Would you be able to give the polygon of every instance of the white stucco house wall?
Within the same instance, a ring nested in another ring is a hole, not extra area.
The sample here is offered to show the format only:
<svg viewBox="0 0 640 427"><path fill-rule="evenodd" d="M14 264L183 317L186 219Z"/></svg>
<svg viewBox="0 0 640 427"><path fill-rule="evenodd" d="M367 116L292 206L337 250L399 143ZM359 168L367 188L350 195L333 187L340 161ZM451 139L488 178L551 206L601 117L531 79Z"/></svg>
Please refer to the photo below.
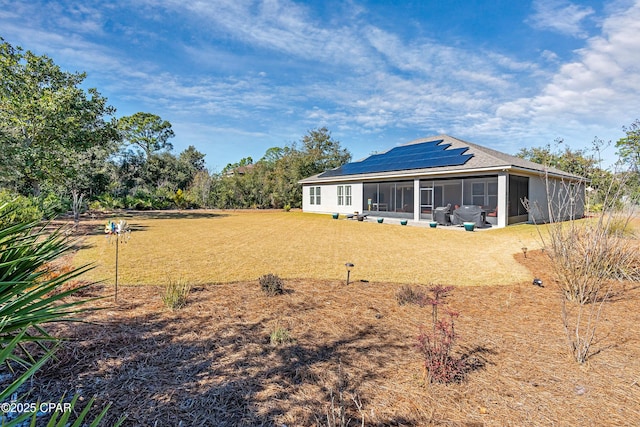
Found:
<svg viewBox="0 0 640 427"><path fill-rule="evenodd" d="M351 214L355 213L419 221L432 221L437 208L449 206L452 213L459 206L479 206L486 222L494 227L503 227L510 224L525 222L549 222L550 216L555 220L583 217L584 212L585 178L490 149L446 135L441 135L415 140L389 150L301 180L303 199L303 212ZM525 208L522 201L528 201L529 209Z"/></svg>

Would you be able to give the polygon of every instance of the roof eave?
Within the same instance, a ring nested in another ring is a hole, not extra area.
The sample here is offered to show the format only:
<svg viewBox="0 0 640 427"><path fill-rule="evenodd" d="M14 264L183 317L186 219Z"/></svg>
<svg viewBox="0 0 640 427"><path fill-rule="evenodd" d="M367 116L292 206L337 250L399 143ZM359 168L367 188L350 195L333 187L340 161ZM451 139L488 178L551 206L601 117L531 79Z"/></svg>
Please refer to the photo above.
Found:
<svg viewBox="0 0 640 427"><path fill-rule="evenodd" d="M383 172L374 174L365 174L334 176L323 178L319 177L319 174L298 181L299 184L309 184L339 182L367 181L371 180L382 179L389 180L401 178L405 179L414 178L445 176L458 176L494 172L516 172L523 173L527 175L544 176L549 176L558 179L567 179L576 182L589 182L588 179L569 174L563 174L556 172L545 170L540 170L510 165L497 165L497 166L473 168L454 170L444 170L436 171L420 170L398 171L394 173Z"/></svg>
<svg viewBox="0 0 640 427"><path fill-rule="evenodd" d="M533 169L519 166L510 166L509 169L515 171L531 175L543 176L541 177L547 176L558 179L564 179L569 180L573 182L590 182L590 180L586 178L576 175L559 171L558 172L546 169L542 170L537 169Z"/></svg>

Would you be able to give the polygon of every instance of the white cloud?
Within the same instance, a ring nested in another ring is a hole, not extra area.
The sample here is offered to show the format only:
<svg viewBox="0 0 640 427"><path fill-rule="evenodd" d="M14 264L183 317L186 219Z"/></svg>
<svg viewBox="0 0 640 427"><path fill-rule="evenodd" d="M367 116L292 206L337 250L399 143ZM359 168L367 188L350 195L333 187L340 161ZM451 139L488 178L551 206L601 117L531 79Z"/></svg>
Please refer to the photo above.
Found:
<svg viewBox="0 0 640 427"><path fill-rule="evenodd" d="M543 50L542 54L541 52L541 57L545 60L549 62L556 62L559 60L559 56L555 53L551 51L547 50Z"/></svg>
<svg viewBox="0 0 640 427"><path fill-rule="evenodd" d="M484 139L525 141L528 135L563 136L570 132L590 132L629 124L640 109L640 85L637 53L640 49L640 13L638 5L617 12L602 21L602 35L587 39L569 62L549 50L541 52L538 63L490 50L489 46L463 48L425 37L408 38L400 31L379 28L365 21L367 14L358 6L346 6L344 14L320 18L305 3L286 0L216 0L214 8L211 1L143 0L106 6L99 10L70 6L45 11L41 4L21 3L10 19L0 10L0 25L21 45L87 71L102 92L127 106L119 115L148 110L167 117L181 132L200 119L205 129L237 135L299 135L301 131L324 124L347 135L382 135L397 130L423 135L441 131L482 143ZM534 26L576 36L583 34L582 25L594 10L562 1L539 0L535 3L536 15L529 22ZM110 41L115 34L121 39L147 41L153 48L161 38L169 51L180 57L167 62L150 56L136 57L124 47ZM127 22L107 24L114 9L131 16L137 26L127 26ZM163 33L166 26L175 24L189 32L171 37ZM179 61L192 62L184 73L175 64ZM32 20L18 24L20 16L32 16ZM162 21L171 15L173 22Z"/></svg>
<svg viewBox="0 0 640 427"><path fill-rule="evenodd" d="M584 122L621 126L633 118L629 116L640 112L640 66L635 59L640 49L640 40L637 36L640 32L640 1L627 10L608 17L603 24L602 35L588 39L586 46L577 52L577 60L563 65L554 77L543 89L540 94L532 98L522 98L504 104L497 109L497 115L506 119L527 119L538 122L542 121L556 123L579 118Z"/></svg>
<svg viewBox="0 0 640 427"><path fill-rule="evenodd" d="M533 6L535 12L526 22L535 28L539 29L552 31L571 36L583 38L587 35L582 26L583 20L594 13L593 8L574 4L567 0L534 0Z"/></svg>
<svg viewBox="0 0 640 427"><path fill-rule="evenodd" d="M357 65L352 60L366 58L353 28L346 26L329 26L313 17L309 8L289 0L242 1L230 0L215 1L215 8L207 1L199 1L185 2L181 0L147 0L155 5L159 4L193 22L197 22L200 28L214 34L230 37L247 45L291 55L305 60L329 63Z"/></svg>

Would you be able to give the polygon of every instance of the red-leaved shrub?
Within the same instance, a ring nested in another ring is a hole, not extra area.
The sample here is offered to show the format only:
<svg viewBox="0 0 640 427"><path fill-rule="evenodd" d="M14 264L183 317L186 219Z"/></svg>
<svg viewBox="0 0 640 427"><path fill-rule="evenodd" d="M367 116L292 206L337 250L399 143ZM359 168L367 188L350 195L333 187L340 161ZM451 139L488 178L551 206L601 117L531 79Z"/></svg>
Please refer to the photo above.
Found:
<svg viewBox="0 0 640 427"><path fill-rule="evenodd" d="M417 339L416 347L424 359L425 379L429 382L449 383L461 380L465 370L465 362L453 354L452 350L458 336L455 330L455 319L460 314L449 309L445 311L447 318L439 318L438 306L447 304L446 299L451 293L454 287L437 285L430 288L431 296L426 296L422 301L422 306L431 306L432 312L432 327L421 326L419 335Z"/></svg>

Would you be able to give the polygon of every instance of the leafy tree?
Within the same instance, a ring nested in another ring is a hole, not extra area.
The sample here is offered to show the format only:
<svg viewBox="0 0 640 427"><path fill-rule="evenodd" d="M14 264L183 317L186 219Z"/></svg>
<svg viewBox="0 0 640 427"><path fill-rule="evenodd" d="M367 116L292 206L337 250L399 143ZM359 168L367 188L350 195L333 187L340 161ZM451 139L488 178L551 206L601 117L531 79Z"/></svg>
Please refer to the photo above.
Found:
<svg viewBox="0 0 640 427"><path fill-rule="evenodd" d="M171 123L154 114L139 112L131 116L125 116L118 120L118 127L124 140L143 151L148 160L153 153L163 150L171 151L173 145L167 140L175 136L171 127Z"/></svg>
<svg viewBox="0 0 640 427"><path fill-rule="evenodd" d="M128 150L120 153L118 157L111 164L111 179L112 183L111 190L112 194L117 197L122 197L139 188L144 187L143 171L146 161L143 153Z"/></svg>
<svg viewBox="0 0 640 427"><path fill-rule="evenodd" d="M550 145L543 147L535 147L530 149L522 148L516 155L516 156L547 166L556 168L566 172L587 178L589 178L597 167L597 161L594 156L590 155L584 150L573 150L569 147L564 146L564 150L553 151ZM558 139L554 142L559 146L563 143L562 139Z"/></svg>
<svg viewBox="0 0 640 427"><path fill-rule="evenodd" d="M521 149L516 155L526 159L584 177L588 180L590 209L619 207L620 200L612 200L609 195L613 193L631 196L635 201L640 193L638 175L632 168L634 163L633 144L634 132L637 132L639 123L634 123L633 129L629 129L628 140L624 138L617 143L619 150L620 161L629 166L631 172L611 171L604 169L600 166L600 153L607 144L596 137L592 143L592 151L595 155L588 154L587 150L572 150L567 147L553 151L550 145L542 147L527 149ZM556 143L561 144L562 140L558 139Z"/></svg>
<svg viewBox="0 0 640 427"><path fill-rule="evenodd" d="M301 207L302 200L301 187L298 183L299 180L306 177L301 169L302 163L302 154L292 147L285 147L282 156L277 162L270 175L272 187L272 194L273 206L279 208L288 205L294 207Z"/></svg>
<svg viewBox="0 0 640 427"><path fill-rule="evenodd" d="M640 200L640 120L636 119L629 127L623 127L626 136L616 142L617 152L621 164L627 167L628 171L625 175L628 189L628 193L636 203Z"/></svg>
<svg viewBox="0 0 640 427"><path fill-rule="evenodd" d="M196 150L192 145L176 156L169 152L164 152L152 154L147 160L146 165L143 169L142 176L145 187L149 190L162 187L169 189L172 193L180 189L184 190L189 187L195 176L198 172L204 169L204 159L205 155Z"/></svg>
<svg viewBox="0 0 640 427"><path fill-rule="evenodd" d="M281 208L286 205L299 208L302 202L301 187L297 182L301 179L339 166L351 160L351 154L340 146L339 142L333 139L326 127L308 131L299 144L293 144L283 147L273 147L268 149L263 157L255 164L249 156L236 163L228 164L219 176L215 177L212 194L216 206L224 208L239 207ZM250 164L254 166L251 168L239 169Z"/></svg>
<svg viewBox="0 0 640 427"><path fill-rule="evenodd" d="M341 147L339 141L334 140L326 127L321 127L323 128L310 130L302 139L302 144L299 173L301 178L307 177L331 169L335 168L351 160L351 155L348 150Z"/></svg>
<svg viewBox="0 0 640 427"><path fill-rule="evenodd" d="M627 135L616 142L616 146L618 149L617 153L621 161L629 167L633 171L640 174L640 120L636 119L629 127L623 127L623 130Z"/></svg>
<svg viewBox="0 0 640 427"><path fill-rule="evenodd" d="M111 189L114 196L123 198L125 207L139 209L160 209L175 201L174 195L178 189L185 191L189 188L197 173L204 169L204 155L191 146L176 156L168 151L152 153L148 159L141 151L124 150L114 161L111 168L111 179L114 184ZM190 197L189 202L193 201Z"/></svg>
<svg viewBox="0 0 640 427"><path fill-rule="evenodd" d="M281 194L283 203L295 207L300 207L302 202L302 194L301 187L298 183L299 180L337 167L351 160L351 153L346 149L341 147L340 141L334 140L326 127L311 130L302 138L300 149L294 144L278 162L276 170L276 186Z"/></svg>
<svg viewBox="0 0 640 427"><path fill-rule="evenodd" d="M205 154L201 153L194 146L190 146L178 155L177 162L178 173L175 179L177 188L186 189L190 186L197 174L205 170Z"/></svg>
<svg viewBox="0 0 640 427"><path fill-rule="evenodd" d="M197 172L194 176L186 196L190 202L197 206L204 207L208 207L213 206L211 202L212 189L214 182L213 178L206 169L204 169Z"/></svg>
<svg viewBox="0 0 640 427"><path fill-rule="evenodd" d="M148 158L142 172L143 184L144 188L149 189L164 187L168 188L173 193L178 187L174 184L175 176L178 171L178 163L176 158L171 152L163 152L161 153L157 153Z"/></svg>
<svg viewBox="0 0 640 427"><path fill-rule="evenodd" d="M79 216L83 203L85 197L100 194L106 191L109 181L109 165L108 160L114 154L117 147L115 143L95 144L85 150L69 151L62 157L61 162L62 167L58 176L51 176L55 180L49 185L61 188L65 193L70 192L72 197L71 202L71 206L75 222L79 222Z"/></svg>
<svg viewBox="0 0 640 427"><path fill-rule="evenodd" d="M279 147L271 147L266 151L264 156L260 160L259 162L266 164L270 166L275 166L280 159L287 154L286 149Z"/></svg>
<svg viewBox="0 0 640 427"><path fill-rule="evenodd" d="M38 56L29 51L25 52L19 47L14 47L0 39L0 131L0 184L23 193L30 192L38 196L44 182L58 183L69 174L69 160L79 153L86 153L96 146L109 146L117 144L118 138L114 121L107 118L116 112L95 89L89 89L85 92L80 86L86 77L84 73L65 73L48 56Z"/></svg>

